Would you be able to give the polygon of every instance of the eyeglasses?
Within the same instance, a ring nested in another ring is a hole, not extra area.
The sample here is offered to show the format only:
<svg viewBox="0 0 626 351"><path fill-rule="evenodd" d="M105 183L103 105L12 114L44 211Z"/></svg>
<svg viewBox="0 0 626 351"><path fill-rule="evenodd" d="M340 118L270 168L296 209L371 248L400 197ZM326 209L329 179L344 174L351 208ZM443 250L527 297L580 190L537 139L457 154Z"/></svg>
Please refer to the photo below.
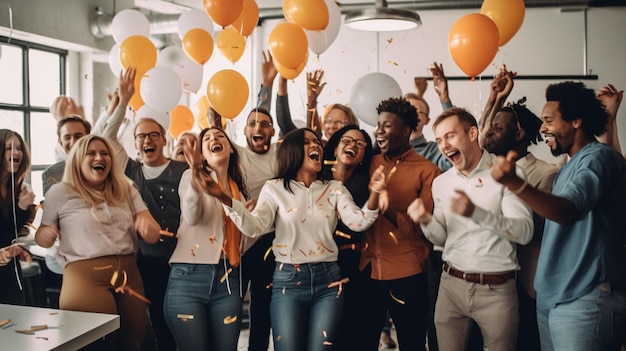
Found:
<svg viewBox="0 0 626 351"><path fill-rule="evenodd" d="M143 142L148 136L151 141L157 141L160 137L161 139L161 133L157 132L152 132L148 133L140 133L135 135L135 141L138 142Z"/></svg>
<svg viewBox="0 0 626 351"><path fill-rule="evenodd" d="M347 136L343 136L342 138L341 136L341 142L345 145L347 146L353 143L355 144L355 145L358 149L362 149L366 148L368 144L364 141L363 140L355 139L351 137Z"/></svg>
<svg viewBox="0 0 626 351"><path fill-rule="evenodd" d="M273 127L272 126L272 122L265 120L257 122L256 120L250 120L249 122L248 120L247 126L253 128L258 124L263 128Z"/></svg>
<svg viewBox="0 0 626 351"><path fill-rule="evenodd" d="M324 120L324 123L327 125L336 125L340 127L341 128L345 127L348 124L344 121L340 120L333 120L329 118L328 118Z"/></svg>

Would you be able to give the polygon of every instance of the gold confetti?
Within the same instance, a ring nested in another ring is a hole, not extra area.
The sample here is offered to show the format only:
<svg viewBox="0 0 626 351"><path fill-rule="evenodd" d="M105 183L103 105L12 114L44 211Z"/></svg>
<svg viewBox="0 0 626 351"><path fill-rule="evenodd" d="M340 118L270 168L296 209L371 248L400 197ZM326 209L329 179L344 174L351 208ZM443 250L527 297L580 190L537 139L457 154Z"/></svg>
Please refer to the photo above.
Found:
<svg viewBox="0 0 626 351"><path fill-rule="evenodd" d="M94 267L94 270L104 270L109 269L113 267L112 265L107 265L109 266L98 267Z"/></svg>
<svg viewBox="0 0 626 351"><path fill-rule="evenodd" d="M317 242L317 244L326 250L331 253L334 253L334 251L325 246L324 243L320 242Z"/></svg>
<svg viewBox="0 0 626 351"><path fill-rule="evenodd" d="M396 245L397 243L398 245L398 241L397 238L394 233L390 231L389 234L394 241Z"/></svg>
<svg viewBox="0 0 626 351"><path fill-rule="evenodd" d="M398 66L400 65L396 62L390 60L390 61L387 62L391 64L397 66Z"/></svg>
<svg viewBox="0 0 626 351"><path fill-rule="evenodd" d="M287 210L287 213L294 212L292 211L297 211L300 209L296 207L297 208L291 208Z"/></svg>
<svg viewBox="0 0 626 351"><path fill-rule="evenodd" d="M165 230L161 230L159 231L160 235L166 236L169 237L174 237L175 235L174 233L170 232L169 231L167 227Z"/></svg>
<svg viewBox="0 0 626 351"><path fill-rule="evenodd" d="M270 246L266 251L263 257L263 260L266 261L273 247L274 246Z"/></svg>
<svg viewBox="0 0 626 351"><path fill-rule="evenodd" d="M327 332L324 330L322 330L322 335L323 333L324 338L327 338Z"/></svg>
<svg viewBox="0 0 626 351"><path fill-rule="evenodd" d="M263 145L263 150L266 151L268 150L268 146L267 145Z"/></svg>
<svg viewBox="0 0 626 351"><path fill-rule="evenodd" d="M351 235L338 230L336 230L335 233L337 236L345 238L349 240L352 238Z"/></svg>
<svg viewBox="0 0 626 351"><path fill-rule="evenodd" d="M280 341L282 337L282 335L281 337L280 335L276 337L275 341Z"/></svg>
<svg viewBox="0 0 626 351"><path fill-rule="evenodd" d="M325 341L324 340L323 345L328 346L334 345L333 344L333 343L329 341Z"/></svg>
<svg viewBox="0 0 626 351"><path fill-rule="evenodd" d="M185 322L189 320L193 320L194 319L194 315L184 314L177 314L177 318L180 319Z"/></svg>
<svg viewBox="0 0 626 351"><path fill-rule="evenodd" d="M337 164L337 161L335 160L324 160L324 165L333 165Z"/></svg>
<svg viewBox="0 0 626 351"><path fill-rule="evenodd" d="M343 289L343 284L347 283L350 281L348 277L347 277L337 281L333 282L328 285L328 288L332 288L336 286L338 286L338 291L337 296L338 298L341 294Z"/></svg>
<svg viewBox="0 0 626 351"><path fill-rule="evenodd" d="M217 240L216 236L215 235L211 235L209 238L209 240L211 243L212 244L216 242Z"/></svg>
<svg viewBox="0 0 626 351"><path fill-rule="evenodd" d="M301 249L298 250L306 257L308 255Z"/></svg>
<svg viewBox="0 0 626 351"><path fill-rule="evenodd" d="M220 283L223 283L231 272L232 272L232 268L229 268L226 272L220 279Z"/></svg>
<svg viewBox="0 0 626 351"><path fill-rule="evenodd" d="M388 38L387 41L388 44L391 44L393 42L393 38Z"/></svg>
<svg viewBox="0 0 626 351"><path fill-rule="evenodd" d="M1 322L0 323L0 327L2 327L10 323L11 323L11 319L6 319Z"/></svg>
<svg viewBox="0 0 626 351"><path fill-rule="evenodd" d="M390 170L387 181L389 181L393 175L397 170L397 167L395 166Z"/></svg>
<svg viewBox="0 0 626 351"><path fill-rule="evenodd" d="M224 324L230 324L234 323L237 319L237 316L230 316L230 315L224 318Z"/></svg>
<svg viewBox="0 0 626 351"><path fill-rule="evenodd" d="M119 275L117 271L114 271L110 282L112 286L115 286L115 284L118 278L118 274Z"/></svg>
<svg viewBox="0 0 626 351"><path fill-rule="evenodd" d="M406 302L395 297L391 291L389 293L392 299L398 303L404 305Z"/></svg>

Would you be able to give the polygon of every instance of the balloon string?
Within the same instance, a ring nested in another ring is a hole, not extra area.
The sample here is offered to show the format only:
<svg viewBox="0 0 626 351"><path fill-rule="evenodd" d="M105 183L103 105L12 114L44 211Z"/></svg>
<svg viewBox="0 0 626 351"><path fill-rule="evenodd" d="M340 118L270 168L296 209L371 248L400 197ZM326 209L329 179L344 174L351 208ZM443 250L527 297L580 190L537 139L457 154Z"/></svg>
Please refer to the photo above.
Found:
<svg viewBox="0 0 626 351"><path fill-rule="evenodd" d="M7 42L8 45L11 41L13 32L13 15L11 6L8 2L7 4L9 15L9 21L10 29L9 36Z"/></svg>

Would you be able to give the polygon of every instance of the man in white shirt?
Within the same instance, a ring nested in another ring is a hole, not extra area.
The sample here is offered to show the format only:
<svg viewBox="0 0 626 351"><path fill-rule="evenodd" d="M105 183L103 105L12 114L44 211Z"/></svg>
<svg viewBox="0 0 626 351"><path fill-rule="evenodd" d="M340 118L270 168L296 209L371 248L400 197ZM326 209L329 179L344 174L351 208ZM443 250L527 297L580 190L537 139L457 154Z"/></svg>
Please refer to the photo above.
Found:
<svg viewBox="0 0 626 351"><path fill-rule="evenodd" d="M443 246L443 272L435 313L435 319L439 349L443 351L456 351L465 349L470 326L473 319L480 327L486 344L490 351L514 350L516 345L518 317L518 301L516 287L516 271L520 268L516 257L516 244L527 244L532 237L533 229L532 211L518 197L491 177L491 168L497 157L484 151L478 145L478 127L475 118L464 109L454 108L445 111L435 121L433 126L440 151L454 167L433 180L432 190L435 206L432 216L426 209L421 199L416 199L407 210L412 219L420 224L425 235L433 244Z"/></svg>

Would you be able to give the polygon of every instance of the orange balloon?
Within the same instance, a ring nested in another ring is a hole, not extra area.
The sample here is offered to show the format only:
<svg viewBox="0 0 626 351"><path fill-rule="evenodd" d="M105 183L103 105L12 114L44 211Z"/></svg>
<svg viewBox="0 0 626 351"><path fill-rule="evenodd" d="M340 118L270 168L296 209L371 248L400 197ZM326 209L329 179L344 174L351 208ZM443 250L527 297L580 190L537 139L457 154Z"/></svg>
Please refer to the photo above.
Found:
<svg viewBox="0 0 626 351"><path fill-rule="evenodd" d="M287 68L283 66L275 60L273 60L273 62L274 66L281 75L282 76L287 79L292 80L296 78L304 69L305 68L308 61L308 51L305 60L295 69L293 69Z"/></svg>
<svg viewBox="0 0 626 351"><path fill-rule="evenodd" d="M185 106L181 105L177 105L170 113L170 119L169 132L174 139L178 139L181 133L188 131L193 127L194 122L194 118L193 114L189 108Z"/></svg>
<svg viewBox="0 0 626 351"><path fill-rule="evenodd" d="M157 50L153 43L147 37L136 35L135 36L131 36L126 39L120 44L119 49L120 61L124 69L128 69L130 66L136 68L138 73L144 73L156 66L157 56Z"/></svg>
<svg viewBox="0 0 626 351"><path fill-rule="evenodd" d="M244 5L244 0L203 0L205 10L208 15L214 22L223 27L226 27L234 22L240 16L243 11Z"/></svg>
<svg viewBox="0 0 626 351"><path fill-rule="evenodd" d="M499 46L503 46L515 35L522 25L525 15L525 5L523 0L508 0L504 1L500 0L485 0L482 4L480 13L487 16L493 20L498 28L499 32Z"/></svg>
<svg viewBox="0 0 626 351"><path fill-rule="evenodd" d="M454 23L449 33L448 40L448 45L451 56L460 69L470 77L474 77L480 74L491 62L497 53L499 40L498 28L494 22L487 16L480 14L470 14L462 17Z"/></svg>
<svg viewBox="0 0 626 351"><path fill-rule="evenodd" d="M143 74L138 73L135 78L134 81L134 87L135 92L131 97L129 101L129 104L133 110L133 111L137 112L145 103L141 96L140 91L140 87L141 81L143 78Z"/></svg>
<svg viewBox="0 0 626 351"><path fill-rule="evenodd" d="M248 84L244 77L238 71L227 69L218 72L212 76L207 85L207 96L211 105L223 118L233 119L240 113L246 104L249 96L249 89Z"/></svg>
<svg viewBox="0 0 626 351"><path fill-rule="evenodd" d="M195 104L195 115L198 122L198 126L202 129L209 128L208 113L208 109L210 108L210 104L208 99L206 96L202 96Z"/></svg>
<svg viewBox="0 0 626 351"><path fill-rule="evenodd" d="M317 31L323 30L328 26L329 20L329 10L324 0L285 0L283 4L283 12L287 21L296 24L305 29Z"/></svg>
<svg viewBox="0 0 626 351"><path fill-rule="evenodd" d="M246 37L250 35L254 30L258 24L259 16L259 9L258 5L255 0L244 0L243 10L241 14L232 24L232 26L237 32Z"/></svg>
<svg viewBox="0 0 626 351"><path fill-rule="evenodd" d="M242 35L233 27L228 27L223 30L218 36L217 41L217 46L220 51L227 59L233 63L237 62L241 57L245 51L246 43L246 38Z"/></svg>
<svg viewBox="0 0 626 351"><path fill-rule="evenodd" d="M182 42L182 46L187 56L199 64L202 65L209 60L213 52L214 43L210 33L203 29L195 28L188 31L184 36Z"/></svg>
<svg viewBox="0 0 626 351"><path fill-rule="evenodd" d="M287 68L296 69L304 60L308 52L308 39L303 29L297 25L292 23L284 22L277 25L272 31L269 36L269 49L274 61L278 61L283 66Z"/></svg>

